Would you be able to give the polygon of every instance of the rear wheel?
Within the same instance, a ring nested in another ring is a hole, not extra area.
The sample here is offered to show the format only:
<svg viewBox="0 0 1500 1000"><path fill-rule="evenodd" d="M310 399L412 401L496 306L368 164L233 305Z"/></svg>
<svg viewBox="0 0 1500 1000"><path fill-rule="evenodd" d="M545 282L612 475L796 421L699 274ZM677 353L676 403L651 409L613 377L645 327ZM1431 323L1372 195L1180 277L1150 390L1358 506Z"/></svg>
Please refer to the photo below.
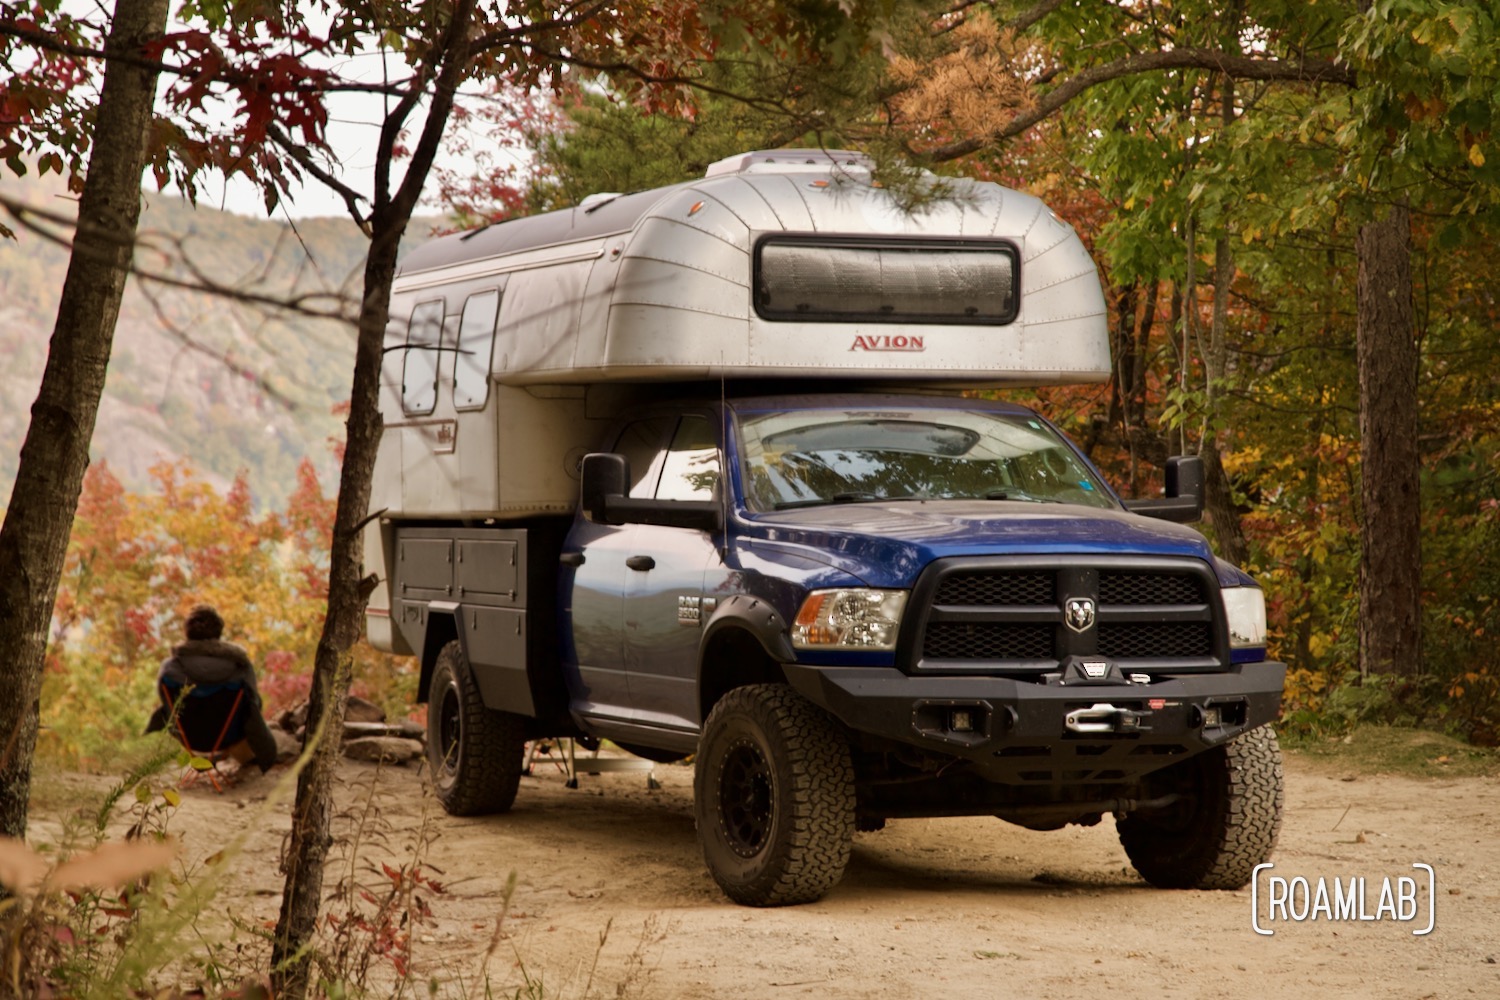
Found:
<svg viewBox="0 0 1500 1000"><path fill-rule="evenodd" d="M855 820L854 772L848 742L835 720L785 685L761 684L733 689L718 702L706 722L696 761L695 808L699 836L712 877L731 899L744 905L771 906L810 902L822 897L839 881L849 860Z"/></svg>
<svg viewBox="0 0 1500 1000"><path fill-rule="evenodd" d="M1136 870L1150 883L1161 888L1238 889L1251 880L1255 866L1267 860L1279 833L1284 799L1282 757L1274 732L1267 726L1240 735L1223 746L1202 753L1148 777L1146 796L1180 793L1181 800L1164 810L1121 818L1117 824L1120 841Z"/></svg>
<svg viewBox="0 0 1500 1000"><path fill-rule="evenodd" d="M513 804L522 770L527 721L521 716L485 707L458 641L445 644L435 663L428 690L428 731L427 750L438 797L448 814L468 816L504 812Z"/></svg>

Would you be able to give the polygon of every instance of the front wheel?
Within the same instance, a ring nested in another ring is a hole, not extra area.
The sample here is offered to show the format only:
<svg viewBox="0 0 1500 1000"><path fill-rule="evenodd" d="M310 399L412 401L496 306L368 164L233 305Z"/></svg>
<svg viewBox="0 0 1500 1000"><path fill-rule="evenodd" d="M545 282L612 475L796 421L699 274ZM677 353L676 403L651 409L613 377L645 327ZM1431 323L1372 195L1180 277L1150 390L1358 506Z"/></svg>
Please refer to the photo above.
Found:
<svg viewBox="0 0 1500 1000"><path fill-rule="evenodd" d="M848 742L835 720L784 684L762 684L733 689L718 702L706 721L695 766L695 811L699 836L712 877L731 900L749 906L775 906L810 902L821 898L840 880L849 859L855 822L854 772Z"/></svg>
<svg viewBox="0 0 1500 1000"><path fill-rule="evenodd" d="M1179 802L1159 812L1126 816L1117 822L1120 841L1136 870L1151 884L1163 888L1238 890L1251 880L1255 866L1267 860L1279 834L1284 798L1282 757L1275 733L1268 727L1262 727L1147 777L1147 795L1181 794Z"/></svg>
<svg viewBox="0 0 1500 1000"><path fill-rule="evenodd" d="M448 814L466 816L506 812L514 802L523 766L526 723L522 716L486 708L458 641L447 643L438 655L428 687L428 729L427 750L438 797Z"/></svg>

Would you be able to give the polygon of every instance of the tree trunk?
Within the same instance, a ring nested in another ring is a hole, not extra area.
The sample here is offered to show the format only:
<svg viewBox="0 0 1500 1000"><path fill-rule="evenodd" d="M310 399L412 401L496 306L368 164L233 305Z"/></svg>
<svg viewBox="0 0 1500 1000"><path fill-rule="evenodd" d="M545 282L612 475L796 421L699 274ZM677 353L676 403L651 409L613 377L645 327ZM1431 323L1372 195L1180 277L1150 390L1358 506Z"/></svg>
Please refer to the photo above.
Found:
<svg viewBox="0 0 1500 1000"><path fill-rule="evenodd" d="M383 164L378 166L370 248L366 262L350 410L330 557L328 608L316 655L307 725L309 733L322 733L310 762L299 777L280 914L273 941L273 993L280 1000L300 1000L307 995L311 970L310 948L319 916L326 859L331 845L332 781L340 755L340 741L352 672L351 648L361 635L367 594L362 588L362 546L359 530L367 511L382 424L378 406L382 357L399 245L435 157L459 85L469 68L468 31L473 18L474 0L456 0L442 38L437 39L432 52L441 60L422 133L411 152L407 170L394 197L387 192L392 148L415 101L405 102L388 118L382 131Z"/></svg>
<svg viewBox="0 0 1500 1000"><path fill-rule="evenodd" d="M377 219L365 271L365 295L360 317L350 411L330 559L328 609L316 654L306 731L320 734L312 759L299 776L289 848L284 865L285 887L273 948L273 993L281 999L306 996L311 960L305 949L314 934L320 910L324 870L332 839L332 782L341 754L341 735L352 674L351 648L360 636L365 598L360 590L362 546L356 527L365 515L371 490L374 461L382 430L378 404L380 369L397 248L406 220L391 234L389 221Z"/></svg>
<svg viewBox="0 0 1500 1000"><path fill-rule="evenodd" d="M1227 561L1241 567L1248 562L1249 550L1238 510L1235 505L1231 485L1222 464L1221 455L1216 436L1203 441L1200 456L1204 461L1206 514L1213 529L1219 555Z"/></svg>
<svg viewBox="0 0 1500 1000"><path fill-rule="evenodd" d="M86 178L79 204L77 230L41 385L20 457L18 471L0 535L0 649L5 653L0 677L0 803L0 834L24 837L39 713L39 696L50 621L84 475L136 233L141 204L141 181L158 72L149 61L121 61L110 56L141 55L145 44L165 33L168 0L119 0L105 47L106 65Z"/></svg>
<svg viewBox="0 0 1500 1000"><path fill-rule="evenodd" d="M1357 345L1361 471L1362 533L1359 640L1361 674L1415 675L1420 669L1421 590L1420 585L1420 469L1417 392L1419 357L1415 335L1409 213L1405 205L1393 207L1385 218L1365 223L1358 232Z"/></svg>
<svg viewBox="0 0 1500 1000"><path fill-rule="evenodd" d="M1207 512L1221 556L1239 567L1248 562L1248 546L1234 501L1232 488L1222 462L1220 432L1210 430L1201 445L1201 455L1204 460ZM1215 280L1210 338L1205 360L1207 371L1207 397L1210 416L1216 418L1222 405L1221 398L1227 374L1227 328L1229 293L1235 270L1228 235L1220 235L1215 242ZM1227 85L1226 108L1232 105L1233 88Z"/></svg>

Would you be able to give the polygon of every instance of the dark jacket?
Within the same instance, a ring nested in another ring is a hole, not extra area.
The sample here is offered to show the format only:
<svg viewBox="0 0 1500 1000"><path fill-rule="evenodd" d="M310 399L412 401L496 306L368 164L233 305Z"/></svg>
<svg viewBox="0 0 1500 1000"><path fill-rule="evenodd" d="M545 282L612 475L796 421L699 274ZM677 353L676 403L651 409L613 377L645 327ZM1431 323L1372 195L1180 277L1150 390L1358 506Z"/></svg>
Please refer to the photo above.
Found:
<svg viewBox="0 0 1500 1000"><path fill-rule="evenodd" d="M245 686L254 719L260 720L261 700L257 688L254 668L245 651L239 646L219 640L189 640L174 648L174 655L162 664L157 683L167 682L182 687L240 682ZM164 703L151 715L146 731L152 732L165 728L169 718L169 709Z"/></svg>
<svg viewBox="0 0 1500 1000"><path fill-rule="evenodd" d="M231 682L243 682L257 709L261 705L254 668L246 652L239 646L219 640L189 640L174 648L172 657L162 664L158 680L185 686L219 684Z"/></svg>

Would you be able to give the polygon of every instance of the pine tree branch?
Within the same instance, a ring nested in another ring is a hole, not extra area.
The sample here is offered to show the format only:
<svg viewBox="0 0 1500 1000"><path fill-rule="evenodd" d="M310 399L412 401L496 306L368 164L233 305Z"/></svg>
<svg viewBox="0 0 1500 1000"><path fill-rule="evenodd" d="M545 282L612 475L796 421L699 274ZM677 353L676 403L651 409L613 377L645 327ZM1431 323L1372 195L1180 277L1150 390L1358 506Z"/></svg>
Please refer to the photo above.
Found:
<svg viewBox="0 0 1500 1000"><path fill-rule="evenodd" d="M1292 61L1249 57L1212 49L1172 49L1138 54L1080 72L1047 91L1031 109L1021 112L997 133L989 136L968 138L929 150L927 155L937 163L958 158L1021 134L1058 111L1074 99L1098 84L1135 75L1173 69L1194 69L1220 72L1235 79L1336 84L1352 88L1358 86L1356 74L1348 67L1329 60Z"/></svg>

